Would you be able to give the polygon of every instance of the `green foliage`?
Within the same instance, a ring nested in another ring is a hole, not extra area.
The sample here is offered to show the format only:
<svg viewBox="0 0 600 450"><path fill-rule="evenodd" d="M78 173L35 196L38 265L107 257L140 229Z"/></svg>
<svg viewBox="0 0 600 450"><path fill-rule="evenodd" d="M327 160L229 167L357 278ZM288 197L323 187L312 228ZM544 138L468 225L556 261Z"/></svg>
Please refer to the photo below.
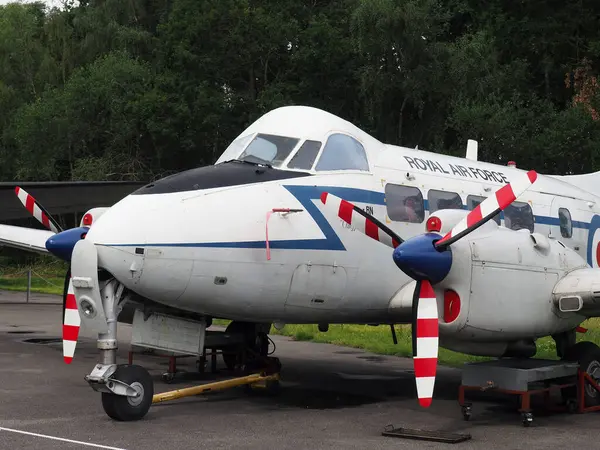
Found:
<svg viewBox="0 0 600 450"><path fill-rule="evenodd" d="M412 357L412 341L410 325L396 325L395 330L398 344L394 344L389 326L384 324L378 326L346 324L331 324L327 332L319 332L317 325L287 325L281 330L271 327L270 334L287 336L297 341L308 341L320 343L326 343L348 347L360 348L374 353L406 357ZM466 363L489 360L491 358L462 354L444 348L440 348L438 359L442 365L459 367ZM537 352L534 358L547 359L557 359L555 341L550 337L544 337L536 341ZM596 342L600 341L600 318L591 318L581 325L589 330L584 334L577 334L577 340ZM231 322L224 320L213 320L213 326L226 327Z"/></svg>
<svg viewBox="0 0 600 450"><path fill-rule="evenodd" d="M0 5L0 176L4 179L38 180L151 179L196 166L213 163L244 127L268 110L291 103L320 107L351 121L385 142L462 155L468 138L479 139L482 159L503 164L509 160L548 173L577 173L600 170L597 79L600 44L597 34L600 4L587 0L575 3L534 1L516 4L497 1L451 0L334 0L327 2L283 0L275 3L257 0L88 0L48 10L42 3Z"/></svg>

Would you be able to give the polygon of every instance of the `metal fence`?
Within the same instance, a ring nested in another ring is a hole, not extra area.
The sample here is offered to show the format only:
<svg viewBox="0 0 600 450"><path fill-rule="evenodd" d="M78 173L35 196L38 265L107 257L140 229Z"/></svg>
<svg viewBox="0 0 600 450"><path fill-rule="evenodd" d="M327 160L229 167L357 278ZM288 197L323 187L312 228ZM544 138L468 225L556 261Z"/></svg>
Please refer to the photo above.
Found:
<svg viewBox="0 0 600 450"><path fill-rule="evenodd" d="M0 273L0 303L62 303L61 294L63 290L63 283L56 276L42 275L33 268L27 268L17 271L11 271L8 273Z"/></svg>

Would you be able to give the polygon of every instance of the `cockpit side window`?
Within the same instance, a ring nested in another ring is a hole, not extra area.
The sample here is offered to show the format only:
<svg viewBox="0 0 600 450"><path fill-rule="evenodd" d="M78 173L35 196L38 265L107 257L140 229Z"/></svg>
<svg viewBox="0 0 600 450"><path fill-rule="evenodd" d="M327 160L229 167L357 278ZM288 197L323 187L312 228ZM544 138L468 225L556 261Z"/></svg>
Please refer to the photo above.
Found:
<svg viewBox="0 0 600 450"><path fill-rule="evenodd" d="M368 171L369 167L366 153L362 144L355 139L345 134L336 133L329 136L320 158L315 168L317 171L340 170L355 170Z"/></svg>
<svg viewBox="0 0 600 450"><path fill-rule="evenodd" d="M275 167L280 167L283 162L295 147L299 141L299 139L289 137L266 134L258 134L252 141L241 155L236 159L244 160L256 163L265 163L270 164Z"/></svg>
<svg viewBox="0 0 600 450"><path fill-rule="evenodd" d="M322 143L318 141L306 140L292 158L288 164L288 168L295 169L299 169L310 170L312 167L321 147Z"/></svg>

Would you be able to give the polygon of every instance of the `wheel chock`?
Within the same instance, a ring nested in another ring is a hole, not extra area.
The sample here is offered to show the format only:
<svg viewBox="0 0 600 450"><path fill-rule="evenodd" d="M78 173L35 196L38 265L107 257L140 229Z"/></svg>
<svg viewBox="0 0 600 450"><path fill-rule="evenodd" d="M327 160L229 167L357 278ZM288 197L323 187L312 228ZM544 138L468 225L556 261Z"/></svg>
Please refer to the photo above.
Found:
<svg viewBox="0 0 600 450"><path fill-rule="evenodd" d="M263 386L270 381L279 381L279 373L267 375L258 373L250 375L221 381L212 383L208 383L196 386L174 390L153 395L152 404L161 403L167 401L174 400L210 392L218 391L245 385L252 387L252 385Z"/></svg>

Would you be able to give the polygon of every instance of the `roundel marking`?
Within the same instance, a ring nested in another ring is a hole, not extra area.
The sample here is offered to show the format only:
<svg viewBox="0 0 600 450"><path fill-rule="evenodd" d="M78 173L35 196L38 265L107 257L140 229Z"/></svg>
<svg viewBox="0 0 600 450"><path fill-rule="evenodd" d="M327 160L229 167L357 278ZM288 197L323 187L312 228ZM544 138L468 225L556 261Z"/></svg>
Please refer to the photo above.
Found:
<svg viewBox="0 0 600 450"><path fill-rule="evenodd" d="M587 254L587 261L590 266L596 268L600 267L600 216L595 215L592 219L590 224L588 233Z"/></svg>

